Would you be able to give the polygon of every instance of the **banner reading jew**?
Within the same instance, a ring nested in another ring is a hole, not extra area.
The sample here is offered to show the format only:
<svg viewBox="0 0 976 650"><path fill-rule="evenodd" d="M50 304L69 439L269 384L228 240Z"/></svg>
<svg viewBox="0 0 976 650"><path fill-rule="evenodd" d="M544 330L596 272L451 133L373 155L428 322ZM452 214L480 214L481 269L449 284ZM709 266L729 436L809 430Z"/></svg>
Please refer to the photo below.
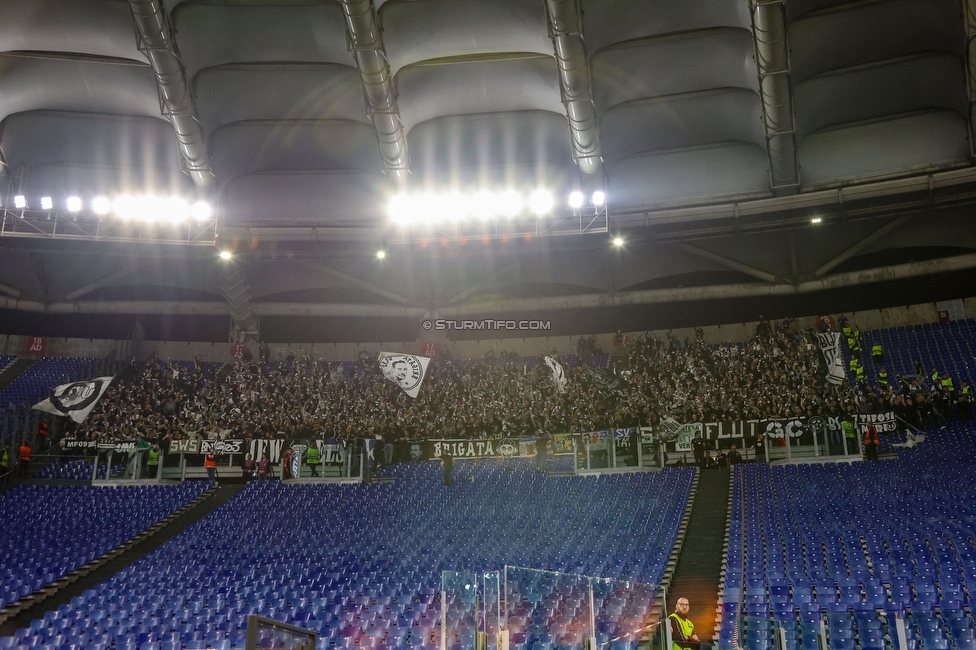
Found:
<svg viewBox="0 0 976 650"><path fill-rule="evenodd" d="M99 377L91 380L74 382L57 386L51 398L45 400L33 406L31 410L37 410L55 415L69 417L78 424L84 422L113 380L113 377Z"/></svg>
<svg viewBox="0 0 976 650"><path fill-rule="evenodd" d="M825 365L826 371L826 378L828 382L834 385L839 385L843 383L846 377L844 370L840 346L840 333L836 332L821 332L816 334Z"/></svg>

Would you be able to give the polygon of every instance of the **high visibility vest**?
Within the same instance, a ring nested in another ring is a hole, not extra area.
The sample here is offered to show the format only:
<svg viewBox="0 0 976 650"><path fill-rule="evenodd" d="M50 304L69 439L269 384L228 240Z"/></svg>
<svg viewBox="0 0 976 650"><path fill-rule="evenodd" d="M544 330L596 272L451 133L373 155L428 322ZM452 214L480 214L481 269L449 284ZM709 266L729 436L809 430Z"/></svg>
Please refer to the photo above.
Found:
<svg viewBox="0 0 976 650"><path fill-rule="evenodd" d="M216 468L215 457L213 454L207 454L205 461L205 467L211 467Z"/></svg>
<svg viewBox="0 0 976 650"><path fill-rule="evenodd" d="M9 455L8 450L4 449L0 458L0 466L4 467L4 468L8 467L9 463Z"/></svg>
<svg viewBox="0 0 976 650"><path fill-rule="evenodd" d="M845 338L850 339L852 338L853 332L852 328L849 326L844 326L841 330Z"/></svg>
<svg viewBox="0 0 976 650"><path fill-rule="evenodd" d="M878 375L879 384L883 386L888 386L889 382L888 381L888 372L879 372Z"/></svg>
<svg viewBox="0 0 976 650"><path fill-rule="evenodd" d="M842 422L842 427L845 433L845 437L850 438L855 438L855 432L854 427L852 422L846 420Z"/></svg>
<svg viewBox="0 0 976 650"><path fill-rule="evenodd" d="M31 448L25 444L20 447L19 453L19 457L21 462L29 462L31 459Z"/></svg>
<svg viewBox="0 0 976 650"><path fill-rule="evenodd" d="M319 449L316 447L310 447L307 451L307 465L315 465L319 464Z"/></svg>
<svg viewBox="0 0 976 650"><path fill-rule="evenodd" d="M974 401L973 400L972 386L966 385L961 390L962 395L970 401Z"/></svg>
<svg viewBox="0 0 976 650"><path fill-rule="evenodd" d="M152 449L149 451L147 465L154 466L159 464L160 450Z"/></svg>
<svg viewBox="0 0 976 650"><path fill-rule="evenodd" d="M862 380L866 378L866 373L865 369L863 365L858 365L856 371L856 375L858 380Z"/></svg>
<svg viewBox="0 0 976 650"><path fill-rule="evenodd" d="M877 430L873 427L869 427L865 432L864 443L865 445L872 444L878 444L879 442Z"/></svg>
<svg viewBox="0 0 976 650"><path fill-rule="evenodd" d="M881 356L883 353L883 346L880 344L876 344L872 346L872 350L871 352L872 356Z"/></svg>
<svg viewBox="0 0 976 650"><path fill-rule="evenodd" d="M934 385L940 381L939 378L939 374L940 373L936 372L932 374L931 379Z"/></svg>
<svg viewBox="0 0 976 650"><path fill-rule="evenodd" d="M857 359L852 358L849 363L849 366L852 373L856 373L858 366L860 365Z"/></svg>
<svg viewBox="0 0 976 650"><path fill-rule="evenodd" d="M682 633L686 637L691 637L694 633L694 623L689 619L681 619L676 613L672 613L668 618L677 621ZM672 642L672 650L687 650L674 641Z"/></svg>
<svg viewBox="0 0 976 650"><path fill-rule="evenodd" d="M943 389L949 392L954 392L954 387L953 382L951 378L942 379L941 382Z"/></svg>

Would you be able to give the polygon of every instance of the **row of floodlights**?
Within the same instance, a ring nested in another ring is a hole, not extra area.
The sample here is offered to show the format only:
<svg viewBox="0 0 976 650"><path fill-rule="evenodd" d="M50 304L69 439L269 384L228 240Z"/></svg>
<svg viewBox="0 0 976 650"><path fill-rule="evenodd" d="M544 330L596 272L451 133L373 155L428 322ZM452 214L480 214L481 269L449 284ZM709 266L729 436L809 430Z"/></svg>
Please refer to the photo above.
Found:
<svg viewBox="0 0 976 650"><path fill-rule="evenodd" d="M552 212L557 205L553 193L544 189L537 189L526 195L515 190L493 191L482 191L472 194L465 194L461 192L435 193L399 194L390 199L389 214L393 222L403 225L460 221L472 218L486 220L501 218L514 218L529 214L540 218ZM567 196L567 205L574 210L582 209L586 200L582 192L574 191ZM590 197L590 205L600 210L605 204L607 195L602 191L594 191Z"/></svg>
<svg viewBox="0 0 976 650"><path fill-rule="evenodd" d="M183 222L191 218L201 222L212 218L212 209L209 203L202 201L190 202L180 197L172 196L138 195L124 195L112 199L102 196L93 198L89 206L90 212L100 216L112 214L123 220ZM78 213L86 209L83 200L75 195L66 199L63 207L70 213ZM12 202L13 208L19 210L33 209L24 195L15 195ZM55 209L54 201L50 196L40 197L39 210L50 211Z"/></svg>

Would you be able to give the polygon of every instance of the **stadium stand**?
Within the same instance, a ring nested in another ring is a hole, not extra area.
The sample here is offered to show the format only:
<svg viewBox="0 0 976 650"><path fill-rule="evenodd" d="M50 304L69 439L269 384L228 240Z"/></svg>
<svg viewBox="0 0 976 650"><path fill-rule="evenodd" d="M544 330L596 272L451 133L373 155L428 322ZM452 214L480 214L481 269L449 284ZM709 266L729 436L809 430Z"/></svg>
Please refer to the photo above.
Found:
<svg viewBox="0 0 976 650"><path fill-rule="evenodd" d="M0 354L0 373L7 369L8 366L16 359L15 355Z"/></svg>
<svg viewBox="0 0 976 650"><path fill-rule="evenodd" d="M973 481L976 426L957 422L945 431L932 433L922 446L902 450L898 458L880 463L772 466L757 464L736 467L736 486L741 486L746 533L741 543L731 543L727 558L725 609L730 615L720 633L720 642L732 643L737 586L744 590L744 609L755 630L757 619L787 621L791 647L796 647L797 622L813 627L825 615L834 647L854 647L846 641L857 637L862 648L876 648L883 622L891 639L894 617L909 614L920 648L971 647L974 625L966 612L976 583L976 547L973 540L976 511L973 507L976 490ZM757 637L752 647L767 647Z"/></svg>
<svg viewBox="0 0 976 650"><path fill-rule="evenodd" d="M255 613L314 629L320 633L320 647L364 648L431 647L440 625L439 594L442 570L497 570L508 564L656 583L664 574L692 482L691 468L593 478L544 479L526 462L466 461L456 466L454 487L439 487L440 467L434 464L406 464L389 469L390 483L351 486L323 485L286 486L275 482L255 482L195 526L105 582L0 643L3 649L50 645L95 648L242 648L246 615ZM550 620L559 582L542 580L523 585L532 607L510 612L514 648L533 648L544 623L557 633L564 621ZM607 602L608 618L601 634L610 635L629 612L624 602Z"/></svg>
<svg viewBox="0 0 976 650"><path fill-rule="evenodd" d="M211 486L206 482L193 482L175 486L137 486L109 488L28 485L15 487L0 497L0 519L6 524L0 528L0 610L41 589L123 544L196 498Z"/></svg>
<svg viewBox="0 0 976 650"><path fill-rule="evenodd" d="M14 408L35 403L47 396L49 391L55 386L72 381L89 378L95 370L98 359L70 357L43 357L34 363L8 387L0 393L0 404L7 408Z"/></svg>

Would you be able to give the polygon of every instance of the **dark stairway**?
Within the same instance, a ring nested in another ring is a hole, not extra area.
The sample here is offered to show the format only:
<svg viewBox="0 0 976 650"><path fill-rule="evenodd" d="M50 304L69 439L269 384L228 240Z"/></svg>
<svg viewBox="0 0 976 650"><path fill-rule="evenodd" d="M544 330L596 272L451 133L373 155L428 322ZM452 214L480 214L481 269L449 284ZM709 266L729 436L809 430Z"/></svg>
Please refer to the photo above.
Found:
<svg viewBox="0 0 976 650"><path fill-rule="evenodd" d="M0 392L6 388L15 380L20 376L34 363L34 359L26 359L18 358L0 372Z"/></svg>
<svg viewBox="0 0 976 650"><path fill-rule="evenodd" d="M146 555L196 523L222 505L244 488L244 484L221 485L207 497L187 508L155 534L140 541L72 583L65 586L49 597L28 606L15 614L0 626L0 637L13 635L17 629L29 627L31 620L42 618L47 611L56 609L59 605L67 603L74 597L102 582Z"/></svg>
<svg viewBox="0 0 976 650"><path fill-rule="evenodd" d="M677 599L683 597L688 599L690 608L689 616L694 623L697 636L704 642L710 642L715 628L717 602L724 551L725 530L727 522L731 469L716 469L700 471L698 486L693 507L672 582L667 594L667 614L673 612Z"/></svg>

